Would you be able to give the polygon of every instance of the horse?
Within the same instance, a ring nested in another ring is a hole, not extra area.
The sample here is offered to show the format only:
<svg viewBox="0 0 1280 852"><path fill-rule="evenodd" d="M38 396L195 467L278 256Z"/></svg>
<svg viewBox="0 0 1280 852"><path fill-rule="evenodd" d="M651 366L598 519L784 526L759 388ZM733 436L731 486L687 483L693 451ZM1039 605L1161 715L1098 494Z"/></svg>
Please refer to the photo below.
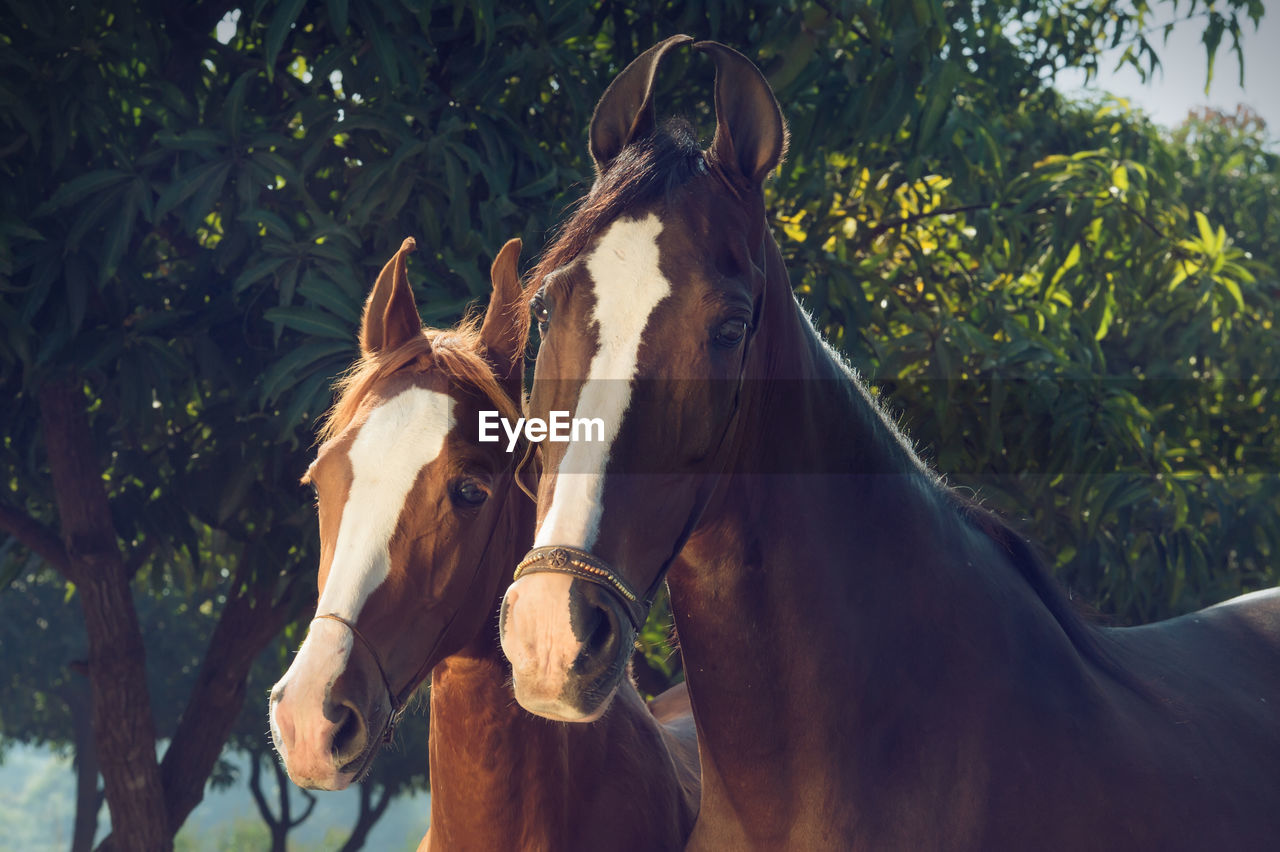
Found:
<svg viewBox="0 0 1280 852"><path fill-rule="evenodd" d="M318 605L309 632L290 668L270 692L269 713L273 740L292 780L304 788L341 790L368 771L382 742L389 740L408 698L430 672L430 828L419 849L681 849L697 812L698 780L695 730L683 685L655 698L650 708L629 682L620 686L615 708L596 726L563 726L530 715L513 702L507 665L497 643L496 614L503 579L513 558L531 543L534 503L516 487L518 455L481 438L477 420L486 410L514 420L520 409L528 320L517 269L521 241L507 242L492 266L493 295L482 322L471 321L447 330L423 329L406 273L411 237L382 270L363 310L359 359L339 385L339 394L321 430L321 446L302 481L315 489L321 538Z"/></svg>
<svg viewBox="0 0 1280 852"><path fill-rule="evenodd" d="M1257 592L1172 620L1131 628L1103 628L1086 620L1053 582L1033 546L996 516L955 493L918 456L857 376L823 339L793 294L781 253L767 225L762 184L783 158L788 136L777 101L759 70L736 50L711 41L692 45L715 63L713 140L703 151L687 125L655 122L654 77L664 55L693 40L680 35L648 49L609 84L588 129L596 181L530 273L531 311L542 337L527 408L531 418L556 410L604 421L601 440L544 444L534 549L521 560L502 604L499 627L520 703L537 714L569 721L596 718L608 704L623 670L597 634L585 642L580 625L602 623L629 643L639 607L666 574L699 736L703 789L689 849L1271 849L1280 835L1280 589Z"/></svg>

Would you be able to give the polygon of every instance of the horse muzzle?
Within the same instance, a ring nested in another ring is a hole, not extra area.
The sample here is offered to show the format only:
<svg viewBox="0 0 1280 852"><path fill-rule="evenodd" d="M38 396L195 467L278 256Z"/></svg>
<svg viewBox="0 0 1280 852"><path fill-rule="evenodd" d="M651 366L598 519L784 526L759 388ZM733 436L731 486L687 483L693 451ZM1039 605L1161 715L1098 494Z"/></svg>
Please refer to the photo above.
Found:
<svg viewBox="0 0 1280 852"><path fill-rule="evenodd" d="M589 553L570 547L543 547L530 552L516 570L515 581L505 594L499 618L503 649L512 665L516 700L530 712L560 721L591 722L604 712L624 675L636 635L649 607L619 575Z"/></svg>

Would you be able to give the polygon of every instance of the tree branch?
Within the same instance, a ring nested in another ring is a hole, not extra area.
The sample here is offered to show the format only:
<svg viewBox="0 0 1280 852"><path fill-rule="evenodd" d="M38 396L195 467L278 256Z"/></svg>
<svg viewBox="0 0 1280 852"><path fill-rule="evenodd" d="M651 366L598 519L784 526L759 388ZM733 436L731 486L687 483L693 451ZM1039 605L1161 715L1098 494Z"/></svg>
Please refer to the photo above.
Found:
<svg viewBox="0 0 1280 852"><path fill-rule="evenodd" d="M69 575L71 569L67 554L60 540L54 532L24 513L9 506L0 505L0 529L14 537L20 544L39 556L47 563L65 577L71 579Z"/></svg>
<svg viewBox="0 0 1280 852"><path fill-rule="evenodd" d="M246 584L252 571L248 561L242 555L237 564L226 599L204 655L198 675L161 766L170 829L175 833L202 799L206 781L245 703L247 681L254 659L287 624L290 606L272 601L271 580L260 580L252 585Z"/></svg>
<svg viewBox="0 0 1280 852"><path fill-rule="evenodd" d="M273 833L278 823L267 801L261 785L261 761L266 755L257 751L250 751L250 775L248 783L251 794L259 811L261 817Z"/></svg>

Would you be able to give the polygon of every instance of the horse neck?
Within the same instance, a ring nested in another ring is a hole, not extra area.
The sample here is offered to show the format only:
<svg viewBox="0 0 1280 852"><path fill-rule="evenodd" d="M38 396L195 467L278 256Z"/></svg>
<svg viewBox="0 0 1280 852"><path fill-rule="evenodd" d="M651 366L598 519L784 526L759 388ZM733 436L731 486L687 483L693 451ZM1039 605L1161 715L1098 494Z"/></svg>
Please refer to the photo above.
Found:
<svg viewBox="0 0 1280 852"><path fill-rule="evenodd" d="M950 696L973 696L1005 659L1016 666L1037 655L1079 675L1079 658L1049 613L993 541L961 516L955 503L913 453L867 392L824 345L791 294L780 256L775 258L758 339L753 341L739 430L726 475L682 554L693 570L672 571L670 589L693 699L702 725L704 785L728 778L750 786L791 760L815 758L837 773L852 755L830 746L829 731L844 730L859 744L858 733L888 718L919 719L923 712L946 716ZM751 684L753 702L721 701L741 693L742 684ZM726 650L750 647L746 655ZM788 784L775 776L769 786Z"/></svg>
<svg viewBox="0 0 1280 852"><path fill-rule="evenodd" d="M537 723L515 703L509 685L510 674L502 659L457 655L445 659L432 673L430 749L431 809L431 837L433 849L508 847L555 848L563 846L567 797L559 787L570 774L563 733L547 722Z"/></svg>
<svg viewBox="0 0 1280 852"><path fill-rule="evenodd" d="M675 819L676 802L663 800L654 791L666 788L673 799L680 786L658 725L629 681L624 683L611 710L592 725L561 725L531 715L517 704L511 689L509 666L499 647L496 617L505 583L499 583L500 591L489 611L496 615L459 652L442 660L432 672L430 740L431 849L558 849L583 847L583 836L607 836L620 819L619 810L645 817L642 823L625 827L642 837L651 832L660 847L671 846L685 834L663 836L655 825ZM532 502L514 489L508 508L512 521L505 545L492 548L490 566L505 578L533 539L534 509ZM684 834L697 807L695 798L682 802ZM631 799L639 788L646 790L651 801Z"/></svg>
<svg viewBox="0 0 1280 852"><path fill-rule="evenodd" d="M510 672L499 645L496 618L504 582L493 583L498 590L487 611L492 614L459 651L440 661L431 673L430 728L431 848L498 848L524 833L527 825L538 820L545 824L562 824L551 782L539 784L534 776L540 766L548 778L565 778L564 754L553 726L531 731L530 718L515 702L509 686ZM485 568L490 577L506 577L518 558L517 549L533 540L534 506L512 485L494 534Z"/></svg>

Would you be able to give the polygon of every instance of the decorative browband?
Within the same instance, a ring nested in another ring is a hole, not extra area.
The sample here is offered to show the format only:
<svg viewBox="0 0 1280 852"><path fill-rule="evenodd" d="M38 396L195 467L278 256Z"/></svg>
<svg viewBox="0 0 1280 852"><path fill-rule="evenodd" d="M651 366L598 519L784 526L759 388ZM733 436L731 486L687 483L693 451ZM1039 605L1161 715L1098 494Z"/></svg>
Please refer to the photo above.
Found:
<svg viewBox="0 0 1280 852"><path fill-rule="evenodd" d="M535 548L527 553L515 570L513 580L518 580L526 574L545 573L562 573L577 577L605 588L621 603L636 631L640 630L646 618L650 603L640 598L626 581L604 562L588 552L571 546L554 545Z"/></svg>

